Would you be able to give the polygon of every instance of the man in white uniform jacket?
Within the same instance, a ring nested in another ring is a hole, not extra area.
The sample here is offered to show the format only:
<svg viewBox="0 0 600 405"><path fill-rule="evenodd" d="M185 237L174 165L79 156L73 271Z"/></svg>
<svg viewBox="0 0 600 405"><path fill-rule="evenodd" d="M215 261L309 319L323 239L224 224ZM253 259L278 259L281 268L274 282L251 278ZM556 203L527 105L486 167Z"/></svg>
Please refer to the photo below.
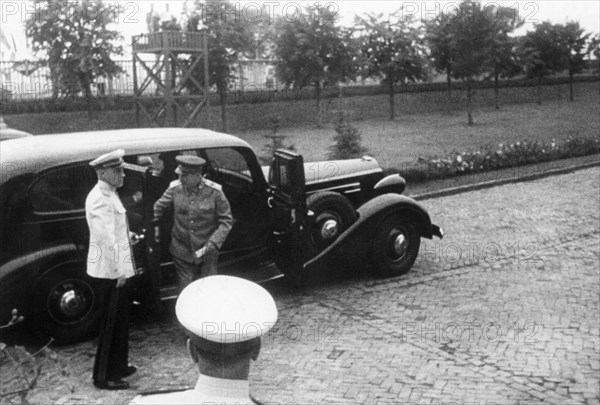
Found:
<svg viewBox="0 0 600 405"><path fill-rule="evenodd" d="M277 308L271 295L262 287L252 282L236 277L221 275L214 275L197 280L188 285L179 295L176 305L176 314L179 321L186 330L188 335L187 345L190 356L198 368L200 375L193 389L178 392L141 394L129 402L137 405L148 404L247 404L258 403L250 397L248 379L251 360L257 360L261 345L261 336L271 329L277 320Z"/></svg>
<svg viewBox="0 0 600 405"><path fill-rule="evenodd" d="M86 199L86 216L90 232L90 248L88 253L87 272L91 277L106 279L126 279L132 277L135 273L131 254L129 238L129 231L125 209L115 190L123 185L124 173L122 167L124 150L117 150L96 159L89 164L96 169L99 180Z"/></svg>
<svg viewBox="0 0 600 405"><path fill-rule="evenodd" d="M87 274L95 279L94 287L98 290L97 296L104 310L101 322L97 351L93 371L93 384L100 389L116 390L129 388L128 382L122 379L136 372L135 367L128 364L128 351L130 288L128 280L135 275L133 260L129 240L129 233L126 212L116 192L117 188L122 186L125 175L122 167L124 150L117 150L101 156L90 162L98 177L98 182L88 195L86 201L86 217L90 233L90 239L87 264Z"/></svg>

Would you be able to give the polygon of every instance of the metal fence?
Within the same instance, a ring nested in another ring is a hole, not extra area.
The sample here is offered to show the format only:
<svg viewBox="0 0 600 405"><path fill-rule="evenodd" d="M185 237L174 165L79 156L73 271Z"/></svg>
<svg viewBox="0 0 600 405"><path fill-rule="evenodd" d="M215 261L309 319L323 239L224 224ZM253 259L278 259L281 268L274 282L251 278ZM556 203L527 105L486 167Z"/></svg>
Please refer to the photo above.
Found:
<svg viewBox="0 0 600 405"><path fill-rule="evenodd" d="M50 71L44 61L0 61L0 95L3 100L26 100L52 98L53 86L50 77ZM270 60L245 60L239 62L234 68L234 78L230 84L231 88L240 91L254 91L262 89L272 89L277 87L274 71L274 63ZM121 95L125 96L134 94L133 68L133 60L116 60L117 65L121 68L122 72L111 78L98 77L92 87L92 95L97 96L114 96ZM157 93L156 83L152 82L144 92L150 95ZM138 64L137 69L138 78L143 78L147 76L145 69ZM152 56L144 58L149 62L153 62Z"/></svg>

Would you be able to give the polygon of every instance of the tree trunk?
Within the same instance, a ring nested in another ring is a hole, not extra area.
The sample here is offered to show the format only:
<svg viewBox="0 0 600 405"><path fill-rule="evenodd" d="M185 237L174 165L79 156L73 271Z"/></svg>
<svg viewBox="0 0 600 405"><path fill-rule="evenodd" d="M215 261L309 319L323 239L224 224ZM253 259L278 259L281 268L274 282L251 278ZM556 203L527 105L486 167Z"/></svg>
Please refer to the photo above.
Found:
<svg viewBox="0 0 600 405"><path fill-rule="evenodd" d="M91 88L91 82L89 78L86 74L81 74L80 77L79 82L84 94L84 100L86 104L87 113L88 119L91 119L93 116L92 95Z"/></svg>
<svg viewBox="0 0 600 405"><path fill-rule="evenodd" d="M468 126L472 126L474 124L472 114L472 99L471 101L472 95L472 91L471 82L467 83L467 97L468 101L467 105L468 113Z"/></svg>
<svg viewBox="0 0 600 405"><path fill-rule="evenodd" d="M448 99L452 98L451 97L451 68L449 67L448 66L446 70L447 78L447 85Z"/></svg>
<svg viewBox="0 0 600 405"><path fill-rule="evenodd" d="M55 67L54 69L51 65L50 70L50 76L52 88L52 99L57 99L59 95L60 86L60 82L59 75Z"/></svg>
<svg viewBox="0 0 600 405"><path fill-rule="evenodd" d="M91 80L85 75L81 75L80 78L80 84L84 93L84 97L87 102L91 101L92 96L91 87Z"/></svg>
<svg viewBox="0 0 600 405"><path fill-rule="evenodd" d="M390 111L389 120L392 121L395 119L395 115L394 94L394 84L390 76L389 81L389 101Z"/></svg>
<svg viewBox="0 0 600 405"><path fill-rule="evenodd" d="M227 124L226 111L227 93L225 87L225 85L220 81L219 80L218 88L220 95L221 117L221 124L222 132L227 132Z"/></svg>
<svg viewBox="0 0 600 405"><path fill-rule="evenodd" d="M542 97L541 93L542 91L541 86L542 88L542 75L538 75L537 92L537 104L540 105L542 104Z"/></svg>
<svg viewBox="0 0 600 405"><path fill-rule="evenodd" d="M569 69L569 87L570 101L574 101L573 82L573 70L571 69Z"/></svg>
<svg viewBox="0 0 600 405"><path fill-rule="evenodd" d="M494 81L495 101L495 109L499 109L499 75L498 71L495 71Z"/></svg>
<svg viewBox="0 0 600 405"><path fill-rule="evenodd" d="M315 81L315 88L316 108L316 124L319 129L322 125L321 118L321 108L320 104L321 92L321 86L319 81Z"/></svg>

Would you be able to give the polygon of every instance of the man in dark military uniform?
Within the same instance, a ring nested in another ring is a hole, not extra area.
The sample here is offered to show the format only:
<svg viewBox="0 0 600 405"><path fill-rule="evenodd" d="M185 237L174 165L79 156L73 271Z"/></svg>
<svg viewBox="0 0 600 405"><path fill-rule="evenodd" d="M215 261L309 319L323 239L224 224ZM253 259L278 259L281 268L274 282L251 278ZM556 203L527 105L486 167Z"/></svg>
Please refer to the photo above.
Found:
<svg viewBox="0 0 600 405"><path fill-rule="evenodd" d="M181 289L197 278L204 277L217 274L218 252L232 228L233 219L230 206L222 190L221 186L204 178L202 174L202 167L206 161L200 157L188 155L176 156L178 166L176 172L179 176L178 180L172 182L162 196L154 205L154 221L159 220L167 209L173 207L174 211L174 224L172 230L172 238L170 248Z"/></svg>
<svg viewBox="0 0 600 405"><path fill-rule="evenodd" d="M189 353L199 372L199 376L193 389L173 391L158 391L144 393L132 399L130 404L179 404L260 404L250 396L249 378L251 363L257 359L262 345L261 338L277 323L278 313L274 299L267 290L255 283L236 277L221 275L202 278L188 285L179 295L175 308L177 319L185 329L188 336L187 345Z"/></svg>

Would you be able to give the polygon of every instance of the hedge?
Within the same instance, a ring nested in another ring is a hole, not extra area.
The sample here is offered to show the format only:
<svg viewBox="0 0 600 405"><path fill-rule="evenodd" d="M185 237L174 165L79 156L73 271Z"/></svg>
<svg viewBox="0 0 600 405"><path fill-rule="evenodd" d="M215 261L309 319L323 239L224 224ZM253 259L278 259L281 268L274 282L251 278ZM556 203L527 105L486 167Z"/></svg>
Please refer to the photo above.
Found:
<svg viewBox="0 0 600 405"><path fill-rule="evenodd" d="M79 97L69 97L53 99L12 100L4 98L0 101L0 113L5 115L12 114L50 112L88 111L117 110L130 110L135 108L135 98L131 95L117 95L113 96L94 97L89 100ZM298 89L266 89L250 90L243 91L234 89L227 93L227 105L309 100L314 99L314 89L310 88ZM349 86L341 86L335 85L324 88L321 94L323 100L339 98L340 94L345 98L349 97L387 94L388 89L381 85ZM447 92L447 83L442 82L434 83L420 83L395 86L398 94L440 92ZM518 87L532 87L537 85L537 81L523 79L499 80L499 87L504 89ZM551 77L543 80L542 85L563 85L569 82L568 77ZM163 102L163 97L148 97L141 98L142 104L148 106ZM474 82L474 89L489 89L494 88L493 82L489 81ZM599 76L576 76L573 82L594 82L599 80ZM209 101L211 106L220 105L220 95L212 93ZM454 81L451 85L451 90L466 90L466 84Z"/></svg>

